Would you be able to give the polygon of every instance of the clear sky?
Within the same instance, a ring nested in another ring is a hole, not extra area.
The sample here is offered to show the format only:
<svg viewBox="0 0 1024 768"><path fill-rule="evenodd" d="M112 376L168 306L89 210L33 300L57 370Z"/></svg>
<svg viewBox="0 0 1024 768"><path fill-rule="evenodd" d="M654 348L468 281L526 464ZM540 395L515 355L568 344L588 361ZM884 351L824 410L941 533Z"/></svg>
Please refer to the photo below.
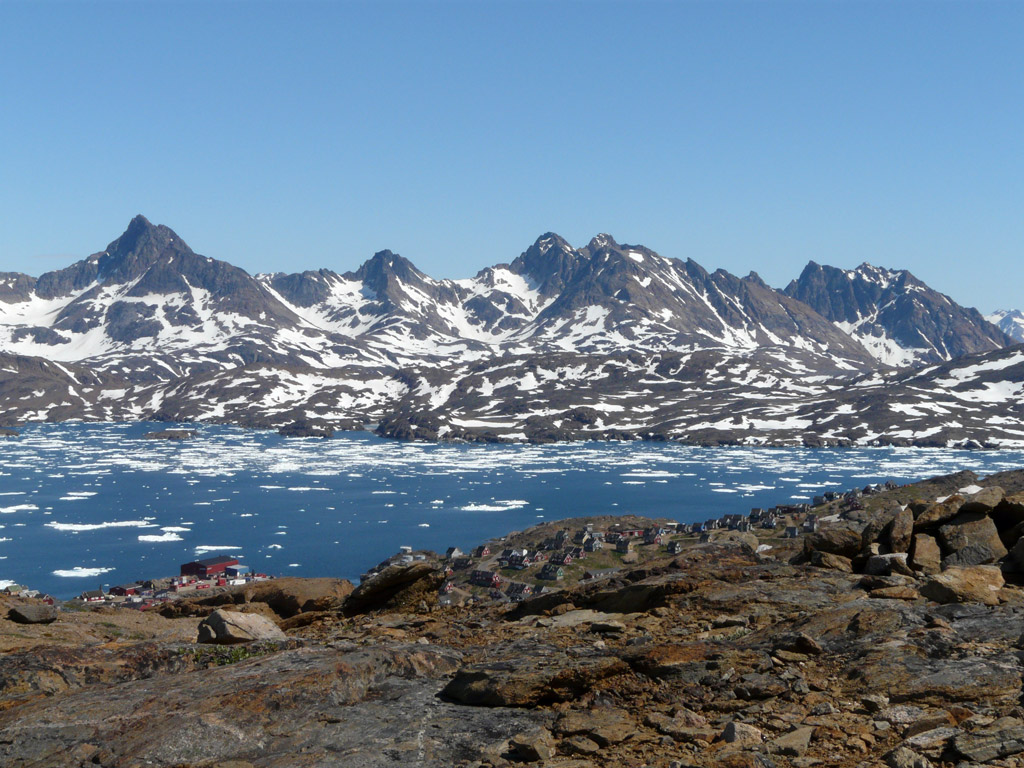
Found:
<svg viewBox="0 0 1024 768"><path fill-rule="evenodd" d="M28 2L0 0L0 269L40 274L104 248L137 212L175 229L195 250L256 272L355 268L376 251L390 247L435 277L467 277L488 265L511 260L549 229L582 246L597 232L741 275L753 270L781 288L810 260L850 268L862 262L910 270L932 286L981 311L1024 306L1024 2L641 2L502 2L312 2Z"/></svg>

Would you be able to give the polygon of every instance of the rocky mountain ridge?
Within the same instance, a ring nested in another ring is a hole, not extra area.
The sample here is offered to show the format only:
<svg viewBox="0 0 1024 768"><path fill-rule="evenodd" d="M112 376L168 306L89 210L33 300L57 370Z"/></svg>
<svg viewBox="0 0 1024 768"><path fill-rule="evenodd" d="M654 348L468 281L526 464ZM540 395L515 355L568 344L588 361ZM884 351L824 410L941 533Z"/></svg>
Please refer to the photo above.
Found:
<svg viewBox="0 0 1024 768"><path fill-rule="evenodd" d="M1019 342L1024 342L1024 313L1020 310L999 310L992 314L985 317L986 319L1016 341Z"/></svg>
<svg viewBox="0 0 1024 768"><path fill-rule="evenodd" d="M382 250L353 273L313 272L251 276L232 265L196 254L171 230L138 217L105 250L65 269L38 277L0 273L0 420L5 424L64 419L223 422L278 428L299 420L349 430L380 422L383 435L424 439L527 440L652 437L702 442L793 443L968 440L991 445L1015 445L1017 421L998 421L1019 381L1011 340L973 310L965 310L908 275L863 267L851 273L811 264L784 292L772 289L754 274L741 278L599 235L578 250L553 233L545 234L510 264L497 264L466 280L434 280L398 254ZM898 407L885 410L886 383L895 373L886 361L947 363L975 353L1009 378L992 383L990 399L971 401L973 426L934 430L935 424L907 426ZM849 398L851 391L877 393L876 406L856 413L879 413L879 420L838 430L818 424Z"/></svg>

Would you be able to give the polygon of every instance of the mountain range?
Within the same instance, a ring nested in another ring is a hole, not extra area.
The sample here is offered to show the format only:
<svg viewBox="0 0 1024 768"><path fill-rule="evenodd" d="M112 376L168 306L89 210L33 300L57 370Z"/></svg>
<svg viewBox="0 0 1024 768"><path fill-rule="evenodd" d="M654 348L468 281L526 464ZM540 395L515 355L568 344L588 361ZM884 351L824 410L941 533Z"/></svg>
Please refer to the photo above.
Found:
<svg viewBox="0 0 1024 768"><path fill-rule="evenodd" d="M137 216L105 250L40 278L0 272L0 425L73 419L236 423L244 426L281 427L297 422L351 430L373 426L382 434L410 439L533 440L643 437L701 443L832 444L1024 445L1024 418L1018 403L1024 376L1024 353L1012 336L1024 326L1020 312L983 317L906 273L865 265L849 271L811 263L783 291L773 289L754 273L742 278L598 235L581 249L548 232L516 258L461 280L436 280L393 252L381 251L353 272L314 271L251 276L239 267L194 253L174 231Z"/></svg>

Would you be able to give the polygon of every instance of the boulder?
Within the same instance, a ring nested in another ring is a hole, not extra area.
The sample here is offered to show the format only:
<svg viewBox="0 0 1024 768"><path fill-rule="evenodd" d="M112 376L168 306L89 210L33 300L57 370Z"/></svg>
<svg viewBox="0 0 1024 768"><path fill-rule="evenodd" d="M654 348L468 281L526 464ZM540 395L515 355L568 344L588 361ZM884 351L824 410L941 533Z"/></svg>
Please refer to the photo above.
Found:
<svg viewBox="0 0 1024 768"><path fill-rule="evenodd" d="M987 516L977 512L962 512L939 528L939 542L945 555L942 567L979 565L995 562L1006 555L1007 551L1001 540L995 523Z"/></svg>
<svg viewBox="0 0 1024 768"><path fill-rule="evenodd" d="M8 619L17 623L24 624L48 624L54 622L58 617L58 610L53 606L45 604L26 604L11 607L8 614Z"/></svg>
<svg viewBox="0 0 1024 768"><path fill-rule="evenodd" d="M980 602L989 605L995 605L999 602L998 593L1005 583L1000 569L994 566L981 565L968 567L953 567L933 576L919 589L923 596L940 603L955 603Z"/></svg>
<svg viewBox="0 0 1024 768"><path fill-rule="evenodd" d="M521 760L528 762L546 761L552 758L554 754L554 747L550 732L543 728L535 731L517 734L510 739L509 744L510 750Z"/></svg>
<svg viewBox="0 0 1024 768"><path fill-rule="evenodd" d="M260 615L219 609L215 611L199 625L198 638L197 642L207 644L234 644L265 640L284 640L288 637L271 621Z"/></svg>
<svg viewBox="0 0 1024 768"><path fill-rule="evenodd" d="M817 531L807 534L804 538L804 550L808 555L816 551L853 559L861 551L861 533L845 526L835 525L821 528Z"/></svg>
<svg viewBox="0 0 1024 768"><path fill-rule="evenodd" d="M436 602L437 591L444 580L443 572L431 563L421 561L408 564L391 565L359 585L346 599L342 610L345 616L354 616L377 610L398 610L415 608L422 601Z"/></svg>
<svg viewBox="0 0 1024 768"><path fill-rule="evenodd" d="M990 486L968 496L960 509L960 513L975 513L983 515L988 515L1002 502L1005 497L1005 493L1002 487L994 486Z"/></svg>
<svg viewBox="0 0 1024 768"><path fill-rule="evenodd" d="M904 552L900 553L895 553L870 556L864 566L864 573L872 575L880 575L882 576L894 574L912 575L912 572L907 564L907 554Z"/></svg>
<svg viewBox="0 0 1024 768"><path fill-rule="evenodd" d="M885 759L886 764L891 768L932 768L933 763L925 757L904 746L899 746L886 754Z"/></svg>
<svg viewBox="0 0 1024 768"><path fill-rule="evenodd" d="M765 739L764 734L760 729L752 725L736 721L730 721L719 736L719 740L738 747L751 747L759 745L763 743Z"/></svg>
<svg viewBox="0 0 1024 768"><path fill-rule="evenodd" d="M810 552L810 562L813 566L835 570L849 573L853 572L852 559L843 556L821 551L815 550Z"/></svg>
<svg viewBox="0 0 1024 768"><path fill-rule="evenodd" d="M943 523L955 517L966 499L959 495L953 495L940 502L932 504L925 508L915 519L914 529L916 531Z"/></svg>
<svg viewBox="0 0 1024 768"><path fill-rule="evenodd" d="M910 555L909 564L912 570L927 574L938 573L941 569L942 559L941 550L936 539L929 534L914 534Z"/></svg>
<svg viewBox="0 0 1024 768"><path fill-rule="evenodd" d="M913 512L908 508L900 511L889 524L883 534L883 542L887 544L891 552L897 553L908 552L911 544L914 526Z"/></svg>

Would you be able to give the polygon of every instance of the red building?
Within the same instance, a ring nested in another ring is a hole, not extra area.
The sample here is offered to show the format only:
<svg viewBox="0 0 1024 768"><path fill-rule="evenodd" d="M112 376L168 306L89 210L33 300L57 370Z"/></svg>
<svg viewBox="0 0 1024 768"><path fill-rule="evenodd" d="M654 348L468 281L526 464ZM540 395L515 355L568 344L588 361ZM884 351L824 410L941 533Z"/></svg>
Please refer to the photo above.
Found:
<svg viewBox="0 0 1024 768"><path fill-rule="evenodd" d="M206 579L215 574L223 574L228 567L239 565L239 561L235 558L221 556L183 564L180 567L180 573L181 577L190 576Z"/></svg>

